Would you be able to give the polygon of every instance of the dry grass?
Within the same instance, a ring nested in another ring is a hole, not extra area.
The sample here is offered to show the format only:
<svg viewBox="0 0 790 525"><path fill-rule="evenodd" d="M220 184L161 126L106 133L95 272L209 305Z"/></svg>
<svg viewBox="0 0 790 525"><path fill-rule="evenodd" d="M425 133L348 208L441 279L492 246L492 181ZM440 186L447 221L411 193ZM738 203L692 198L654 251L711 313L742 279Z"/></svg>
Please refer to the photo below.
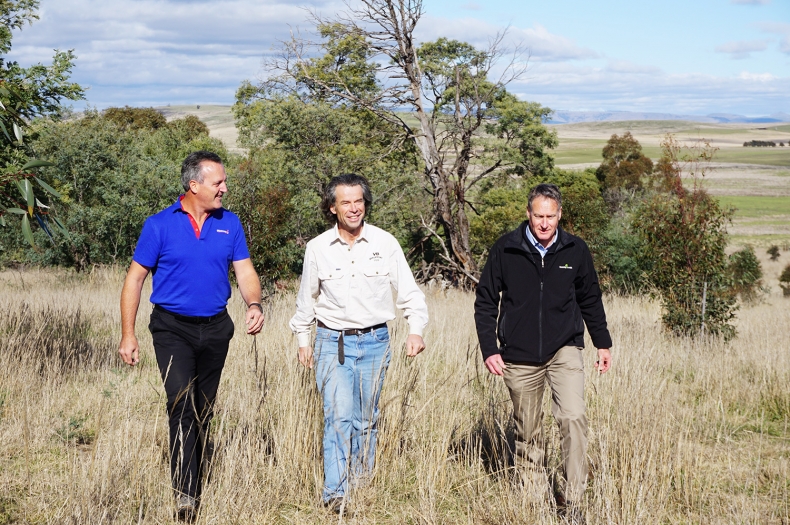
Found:
<svg viewBox="0 0 790 525"><path fill-rule="evenodd" d="M295 307L293 295L277 295L267 305L268 321L256 344L240 332L234 339L221 386L213 434L216 451L199 523L392 523L437 524L560 523L550 502L519 487L509 466L508 441L512 438L509 397L502 383L483 371L474 333L471 296L467 293L428 291L432 322L426 335L428 350L412 362L403 357L404 322L394 323L395 353L385 386L376 477L372 485L354 494L353 516L339 519L319 506L321 479L321 415L313 375L297 366L295 342L285 325ZM772 290L764 302L741 309L738 324L740 335L732 344L668 338L660 329L658 307L642 298L607 297L606 301L615 344L613 371L599 378L592 372L593 351L587 352L591 477L588 494L589 523L790 523L790 355L787 351L790 301L783 299L775 282L782 260L765 268ZM0 523L170 523L172 519L164 398L146 327L149 307L143 307L137 323L144 357L137 369L124 368L113 354L119 334L118 296L123 274L102 269L89 275L37 271L0 273L0 489ZM553 468L559 463L555 430L547 444ZM239 327L242 323L241 300L234 296L230 310Z"/></svg>

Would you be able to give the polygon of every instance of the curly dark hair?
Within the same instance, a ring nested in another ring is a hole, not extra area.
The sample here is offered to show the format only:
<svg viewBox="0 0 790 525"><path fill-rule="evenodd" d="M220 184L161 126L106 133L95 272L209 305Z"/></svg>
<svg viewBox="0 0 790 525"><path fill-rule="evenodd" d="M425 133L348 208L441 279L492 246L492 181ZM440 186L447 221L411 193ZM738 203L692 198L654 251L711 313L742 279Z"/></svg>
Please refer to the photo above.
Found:
<svg viewBox="0 0 790 525"><path fill-rule="evenodd" d="M365 217L368 217L372 209L373 200L369 184L365 177L351 173L347 173L333 177L329 182L324 189L320 208L326 220L332 224L337 223L337 218L336 214L332 213L330 208L336 204L336 188L338 185L347 186L361 186L365 205Z"/></svg>

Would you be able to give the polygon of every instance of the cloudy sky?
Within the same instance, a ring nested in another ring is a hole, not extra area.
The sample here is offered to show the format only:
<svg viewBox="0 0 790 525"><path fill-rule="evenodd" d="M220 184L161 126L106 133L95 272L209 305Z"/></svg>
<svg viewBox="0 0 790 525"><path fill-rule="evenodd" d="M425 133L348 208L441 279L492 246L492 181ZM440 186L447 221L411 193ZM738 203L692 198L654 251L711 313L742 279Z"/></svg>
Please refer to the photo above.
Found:
<svg viewBox="0 0 790 525"><path fill-rule="evenodd" d="M664 0L655 3L632 0L424 0L425 13L417 29L421 42L444 36L467 41L483 48L494 34L508 27L507 42L529 48L529 71L509 88L527 100L533 100L557 110L592 111L616 110L700 115L724 113L761 116L790 111L790 0ZM341 0L40 0L40 20L15 34L11 57L24 66L50 60L53 49L73 49L78 58L72 79L89 88L86 102L74 105L78 110L89 104L99 108L118 105L231 104L240 81L263 77L262 60L291 29L309 29L305 6L329 16L345 8Z"/></svg>

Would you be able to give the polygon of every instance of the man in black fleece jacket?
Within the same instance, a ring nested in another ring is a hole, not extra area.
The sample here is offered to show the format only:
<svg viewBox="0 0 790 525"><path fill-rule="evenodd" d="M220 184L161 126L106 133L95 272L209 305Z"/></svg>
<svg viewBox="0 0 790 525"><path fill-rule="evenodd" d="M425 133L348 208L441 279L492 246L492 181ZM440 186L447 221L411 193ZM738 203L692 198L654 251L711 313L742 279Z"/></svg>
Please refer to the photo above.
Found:
<svg viewBox="0 0 790 525"><path fill-rule="evenodd" d="M544 466L542 398L546 381L552 390L552 411L560 429L568 508L576 520L583 521L580 506L585 488L588 468L586 460L587 432L584 399L584 375L582 354L585 323L598 353L596 369L604 374L611 366L611 337L608 330L597 277L589 249L583 240L562 230L558 225L562 209L561 193L555 185L541 183L530 191L528 203L528 221L499 239L491 249L476 292L475 318L479 341L486 367L490 373L504 377L514 405L517 466L540 472Z"/></svg>

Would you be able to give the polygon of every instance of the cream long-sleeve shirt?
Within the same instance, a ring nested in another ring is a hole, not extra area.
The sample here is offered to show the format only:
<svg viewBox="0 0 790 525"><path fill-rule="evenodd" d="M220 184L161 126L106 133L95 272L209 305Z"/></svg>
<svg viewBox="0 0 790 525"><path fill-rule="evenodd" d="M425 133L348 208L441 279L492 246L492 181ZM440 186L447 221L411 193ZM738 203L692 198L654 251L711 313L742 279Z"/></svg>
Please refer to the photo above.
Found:
<svg viewBox="0 0 790 525"><path fill-rule="evenodd" d="M300 287L297 298L297 311L288 325L297 336L299 347L309 346L311 328L317 318L329 328L338 330L367 328L395 319L392 294L392 288L396 293L395 306L403 310L412 334L421 335L428 321L428 313L424 295L417 285L401 248L396 239L390 233L364 222L362 233L351 246L340 238L337 226L309 241L306 248Z"/></svg>

